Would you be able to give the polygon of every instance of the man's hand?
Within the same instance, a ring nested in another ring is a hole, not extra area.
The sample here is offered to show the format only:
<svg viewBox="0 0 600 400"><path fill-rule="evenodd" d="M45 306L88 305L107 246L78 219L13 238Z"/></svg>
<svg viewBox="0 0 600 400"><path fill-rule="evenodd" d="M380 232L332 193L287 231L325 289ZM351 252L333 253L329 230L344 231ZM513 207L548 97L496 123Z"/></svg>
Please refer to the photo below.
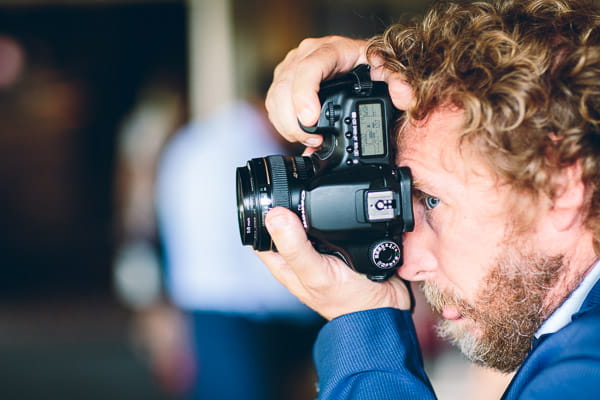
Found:
<svg viewBox="0 0 600 400"><path fill-rule="evenodd" d="M298 119L304 126L312 126L317 122L320 112L320 105L318 97L319 83L337 74L349 71L359 64L366 63L365 51L366 41L353 39L337 36L331 36L315 39L304 39L296 49L290 51L285 58L275 69L273 82L267 94L266 105L270 120L278 131L288 140L294 142L298 141L310 147L318 147L321 143L322 139L320 135L308 134L302 131L298 124Z"/></svg>
<svg viewBox="0 0 600 400"><path fill-rule="evenodd" d="M275 277L303 302L328 319L356 311L385 307L410 309L410 296L404 283L396 275L384 283L376 283L353 271L337 257L318 253L312 246L298 217L291 211L278 207L271 210L266 217L266 224L279 252L266 252L258 253ZM271 121L280 134L290 141L303 143L309 147L304 155L310 155L322 142L322 136L304 133L298 125L298 119L304 126L312 126L318 121L321 107L318 96L320 82L339 74L348 72L360 64L371 62L371 79L387 81L393 103L398 109L407 110L412 101L412 91L401 73L389 71L383 67L383 60L374 56L368 61L366 55L367 41L334 36L315 39L306 39L295 49L291 51L275 70L273 82L267 95L266 106Z"/></svg>
<svg viewBox="0 0 600 400"><path fill-rule="evenodd" d="M257 253L276 278L304 303L327 319L331 319L347 313L377 308L390 307L401 309L409 309L411 300L407 287L397 275L384 283L371 282L366 276L353 271L337 257L318 253L312 246L298 217L291 211L281 207L277 207L269 211L266 217L266 226L279 252L263 252Z"/></svg>
<svg viewBox="0 0 600 400"><path fill-rule="evenodd" d="M285 58L275 69L273 82L267 94L266 105L270 120L281 135L291 142L300 142L309 147L318 147L322 142L322 136L314 134L309 134L301 130L298 124L298 119L304 126L313 126L319 118L321 106L319 102L318 93L320 83L338 74L348 72L358 65L367 63L366 51L367 41L337 36L329 36L321 38L304 39L297 48L290 51ZM407 110L412 100L412 91L401 73L388 71L383 66L383 60L373 56L370 60L372 66L371 79L387 81L393 103L398 109Z"/></svg>

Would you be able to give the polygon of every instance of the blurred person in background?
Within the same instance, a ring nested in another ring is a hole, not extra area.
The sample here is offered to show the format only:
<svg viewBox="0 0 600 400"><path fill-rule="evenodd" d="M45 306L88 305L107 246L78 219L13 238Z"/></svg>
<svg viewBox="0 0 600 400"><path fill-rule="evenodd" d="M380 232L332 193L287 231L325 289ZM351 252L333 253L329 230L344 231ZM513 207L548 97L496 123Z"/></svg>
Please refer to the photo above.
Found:
<svg viewBox="0 0 600 400"><path fill-rule="evenodd" d="M157 163L165 145L175 130L183 124L185 114L182 90L167 77L155 71L144 84L133 107L123 120L117 137L114 199L115 209L113 225L114 229L115 247L113 263L113 284L115 293L121 302L132 311L131 332L132 343L142 359L148 362L152 373L162 389L169 394L178 394L185 390L191 379L193 361L186 346L185 322L179 312L165 299L161 247L157 229L155 201Z"/></svg>
<svg viewBox="0 0 600 400"><path fill-rule="evenodd" d="M147 355L156 376L168 392L199 399L302 399L315 397L309 351L321 319L287 292L257 261L250 249L242 247L237 226L234 173L240 162L267 152L278 153L287 151L269 124L261 101L243 100L231 104L232 99L250 99L259 89L261 71L302 36L295 34L301 25L302 15L292 22L280 15L295 12L300 7L272 0L232 3L230 13L226 2L189 2L189 112L195 119L176 133L165 148L157 145L166 135L152 133L166 124L158 118L156 108L145 108L146 124L128 122L127 126L137 128L140 133L120 141L124 154L130 149L132 170L126 174L139 183L119 185L127 192L120 220L132 222L118 255L117 282L124 283L128 303L139 309L134 335ZM149 299L156 296L156 253L152 247L152 228L147 211L154 201L157 208L157 228L164 257L165 298L152 303ZM156 184L147 184L153 175L156 149L164 150L158 166ZM146 195L156 185L156 197ZM300 347L288 346L289 341L300 343ZM139 150L135 144L148 140Z"/></svg>
<svg viewBox="0 0 600 400"><path fill-rule="evenodd" d="M266 154L280 154L286 151L267 120L262 107L250 101L241 101L223 108L212 116L191 123L176 134L166 148L159 165L157 189L157 202L160 234L164 243L167 291L172 302L184 312L190 328L189 340L194 357L194 376L188 399L235 400L304 399L314 396L310 366L310 350L320 323L320 318L301 303L271 276L249 248L241 246L238 228L234 171L241 161Z"/></svg>
<svg viewBox="0 0 600 400"><path fill-rule="evenodd" d="M599 399L600 359L600 199L600 9L588 2L575 0L519 0L507 1L435 3L422 19L395 25L369 43L340 37L305 40L278 66L267 102L270 118L285 138L318 147L321 139L300 131L297 120L310 127L317 121L320 109L316 92L322 79L371 61L373 78L387 80L393 103L405 113L399 129L397 164L412 169L415 230L404 235L404 264L387 283L374 283L352 271L339 258L315 252L297 215L281 206L269 210L265 222L279 252L259 253L273 274L304 302L329 320L319 335L314 351L322 399L436 398L423 364L410 313L411 299L404 280L422 282L429 303L441 314L440 333L457 345L472 362L507 373L517 371L502 398L507 399Z"/></svg>

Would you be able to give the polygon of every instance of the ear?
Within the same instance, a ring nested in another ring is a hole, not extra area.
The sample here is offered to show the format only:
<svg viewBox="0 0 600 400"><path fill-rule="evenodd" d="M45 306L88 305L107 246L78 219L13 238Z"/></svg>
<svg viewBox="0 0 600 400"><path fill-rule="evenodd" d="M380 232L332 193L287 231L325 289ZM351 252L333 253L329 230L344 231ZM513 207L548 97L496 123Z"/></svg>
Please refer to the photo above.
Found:
<svg viewBox="0 0 600 400"><path fill-rule="evenodd" d="M550 211L550 216L555 229L562 231L568 230L581 221L585 199L585 186L582 180L582 167L580 159L572 165L562 169L557 175L554 181L555 189L555 194Z"/></svg>

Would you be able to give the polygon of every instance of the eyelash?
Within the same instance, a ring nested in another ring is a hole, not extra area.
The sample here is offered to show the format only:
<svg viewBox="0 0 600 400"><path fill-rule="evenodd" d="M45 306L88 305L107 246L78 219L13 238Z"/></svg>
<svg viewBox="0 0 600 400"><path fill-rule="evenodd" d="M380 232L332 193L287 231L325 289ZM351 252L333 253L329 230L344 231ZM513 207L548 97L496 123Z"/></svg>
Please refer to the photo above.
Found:
<svg viewBox="0 0 600 400"><path fill-rule="evenodd" d="M424 206L426 210L426 211L430 212L431 211L441 203L440 199L434 196L432 196L426 193L419 190L416 190L416 196L419 202L421 202Z"/></svg>

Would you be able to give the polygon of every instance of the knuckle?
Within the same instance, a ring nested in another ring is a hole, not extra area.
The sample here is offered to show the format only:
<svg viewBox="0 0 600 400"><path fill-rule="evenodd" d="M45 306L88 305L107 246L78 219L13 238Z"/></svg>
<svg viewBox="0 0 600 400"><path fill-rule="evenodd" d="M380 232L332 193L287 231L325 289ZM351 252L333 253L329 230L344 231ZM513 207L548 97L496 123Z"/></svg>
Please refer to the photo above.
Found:
<svg viewBox="0 0 600 400"><path fill-rule="evenodd" d="M284 67L284 62L280 62L274 69L273 74L274 80L281 74Z"/></svg>
<svg viewBox="0 0 600 400"><path fill-rule="evenodd" d="M281 94L282 90L284 90L285 83L280 80L276 80L278 81L273 81L267 93L265 100L265 106L268 112L270 113L275 110L277 106L280 102L278 99Z"/></svg>
<svg viewBox="0 0 600 400"><path fill-rule="evenodd" d="M296 266L300 269L302 269L302 265L303 261L306 257L305 256L305 252L307 251L306 247L309 241L307 240L300 243L296 243L292 246L288 246L285 250L284 258L291 264ZM285 235L290 233L288 229L282 228L281 230L281 234Z"/></svg>
<svg viewBox="0 0 600 400"><path fill-rule="evenodd" d="M297 56L298 50L296 49L291 49L286 55L282 61L275 67L274 71L274 75L277 76L286 71L287 71L289 65L293 63Z"/></svg>
<svg viewBox="0 0 600 400"><path fill-rule="evenodd" d="M327 36L326 39L327 43L329 44L345 40L345 38L340 35L329 35L331 36Z"/></svg>
<svg viewBox="0 0 600 400"><path fill-rule="evenodd" d="M310 37L302 40L299 44L297 49L301 51L302 52L314 48L317 43L319 39Z"/></svg>
<svg viewBox="0 0 600 400"><path fill-rule="evenodd" d="M328 60L332 60L338 58L338 46L333 42L325 42L318 48L313 51L312 55L316 57L323 57Z"/></svg>
<svg viewBox="0 0 600 400"><path fill-rule="evenodd" d="M271 118L275 107L275 103L272 97L271 91L270 89L265 100L265 109L266 109L269 116L269 118Z"/></svg>

